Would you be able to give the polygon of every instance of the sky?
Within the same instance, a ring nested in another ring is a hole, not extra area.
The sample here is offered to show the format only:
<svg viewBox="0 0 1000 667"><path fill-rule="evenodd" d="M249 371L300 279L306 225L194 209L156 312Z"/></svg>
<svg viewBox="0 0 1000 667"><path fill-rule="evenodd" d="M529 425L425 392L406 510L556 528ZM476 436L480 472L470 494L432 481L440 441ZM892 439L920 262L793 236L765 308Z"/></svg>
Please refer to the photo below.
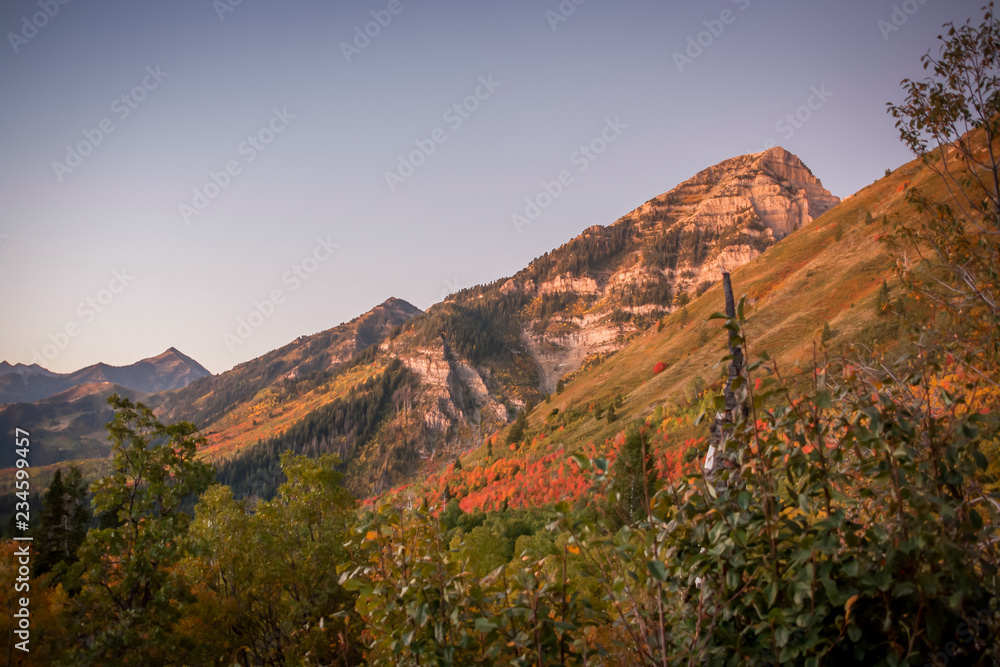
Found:
<svg viewBox="0 0 1000 667"><path fill-rule="evenodd" d="M508 276L592 225L609 223L714 163L779 144L799 156L834 194L845 198L910 159L884 106L901 100L900 80L923 75L919 57L935 46L943 23L981 17L982 0L392 0L101 0L6 0L0 8L0 285L0 358L68 372L100 361L121 366L175 347L217 373L296 339L346 322L392 296L426 308L456 290Z"/></svg>

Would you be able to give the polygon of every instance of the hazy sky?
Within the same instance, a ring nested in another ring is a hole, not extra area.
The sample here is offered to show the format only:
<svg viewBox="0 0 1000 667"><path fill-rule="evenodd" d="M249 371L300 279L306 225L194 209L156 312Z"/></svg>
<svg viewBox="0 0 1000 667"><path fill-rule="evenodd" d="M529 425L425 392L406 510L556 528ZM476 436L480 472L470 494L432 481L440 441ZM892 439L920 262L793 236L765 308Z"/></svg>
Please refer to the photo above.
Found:
<svg viewBox="0 0 1000 667"><path fill-rule="evenodd" d="M0 125L0 360L42 364L61 373L100 361L122 366L174 346L215 372L346 320L395 295L424 309L454 290L511 274L592 224L606 224L717 161L778 143L800 156L835 195L847 196L909 159L885 111L885 102L900 99L899 80L922 74L918 57L934 46L942 23L979 17L982 0L729 0L695 1L607 0L129 0L6 0L0 9L2 110Z"/></svg>

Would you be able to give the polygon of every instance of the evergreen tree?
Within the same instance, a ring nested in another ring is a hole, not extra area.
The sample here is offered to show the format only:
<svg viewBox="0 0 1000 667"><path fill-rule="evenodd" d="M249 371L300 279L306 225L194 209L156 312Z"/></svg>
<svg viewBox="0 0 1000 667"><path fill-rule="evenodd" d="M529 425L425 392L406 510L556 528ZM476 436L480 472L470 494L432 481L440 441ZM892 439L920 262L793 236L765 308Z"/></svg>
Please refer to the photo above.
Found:
<svg viewBox="0 0 1000 667"><path fill-rule="evenodd" d="M39 515L39 523L35 544L38 555L34 563L36 576L51 571L63 557L62 546L65 541L66 494L62 479L62 469L57 469L50 485L42 500L42 509Z"/></svg>
<svg viewBox="0 0 1000 667"><path fill-rule="evenodd" d="M506 439L507 444L512 444L520 442L524 436L525 429L527 424L526 410L519 411L519 413Z"/></svg>
<svg viewBox="0 0 1000 667"><path fill-rule="evenodd" d="M42 507L35 545L38 555L34 563L36 576L54 570L60 563L67 567L77 561L77 552L84 539L90 518L86 502L86 488L79 469L73 466L64 479L61 468L57 470L48 490L42 500Z"/></svg>
<svg viewBox="0 0 1000 667"><path fill-rule="evenodd" d="M613 480L610 489L610 498L617 513L626 522L643 519L648 513L648 501L655 493L654 485L656 479L655 470L649 457L647 438L638 425L633 424L628 428L624 442L619 450L612 468Z"/></svg>
<svg viewBox="0 0 1000 667"><path fill-rule="evenodd" d="M615 410L615 405L612 403L608 408L606 416L607 422L609 425L616 421L617 418Z"/></svg>

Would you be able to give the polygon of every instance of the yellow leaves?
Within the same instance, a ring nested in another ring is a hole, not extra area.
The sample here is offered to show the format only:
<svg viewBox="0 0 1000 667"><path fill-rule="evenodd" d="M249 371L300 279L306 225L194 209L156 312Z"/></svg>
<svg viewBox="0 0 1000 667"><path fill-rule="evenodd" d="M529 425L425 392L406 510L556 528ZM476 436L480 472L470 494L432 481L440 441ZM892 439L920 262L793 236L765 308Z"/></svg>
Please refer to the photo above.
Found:
<svg viewBox="0 0 1000 667"><path fill-rule="evenodd" d="M566 548L568 552L575 555L580 553L580 547L575 544L568 544Z"/></svg>
<svg viewBox="0 0 1000 667"><path fill-rule="evenodd" d="M853 606L859 599L859 595L855 594L848 599L845 605L845 624L849 622L850 618L851 611Z"/></svg>
<svg viewBox="0 0 1000 667"><path fill-rule="evenodd" d="M365 536L366 541L374 541L378 538L378 534L375 530L371 530L366 533L366 538Z"/></svg>

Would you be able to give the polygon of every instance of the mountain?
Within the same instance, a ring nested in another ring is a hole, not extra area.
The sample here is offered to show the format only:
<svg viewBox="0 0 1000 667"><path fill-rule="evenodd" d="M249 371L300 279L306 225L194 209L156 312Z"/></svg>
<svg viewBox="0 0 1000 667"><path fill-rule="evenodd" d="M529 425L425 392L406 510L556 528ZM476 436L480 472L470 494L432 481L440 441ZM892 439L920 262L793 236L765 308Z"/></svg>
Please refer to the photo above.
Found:
<svg viewBox="0 0 1000 667"><path fill-rule="evenodd" d="M439 499L445 488L464 511L527 507L577 498L585 481L568 461L569 453L582 450L589 456L612 456L629 425L639 420L648 436L648 449L657 468L694 471L694 461L705 455L708 426L697 419L701 411L714 412L713 397L721 391L727 366L722 360L728 353L728 332L709 315L725 309L721 285L716 283L634 337L614 355L593 359L571 376L565 377L563 389L528 409L520 434L509 426L426 464L396 488L399 502L419 504L422 498ZM945 201L948 196L935 173L918 159L898 168L773 245L731 273L736 298L745 295L746 333L751 362L766 352L772 361L753 373L753 380L771 376L776 368L788 382L800 368L808 371L814 360L863 364L869 349L879 349L891 360L911 351L897 348L908 324L893 312L915 306L902 304L894 259L879 240L914 213L907 194L916 187L933 201ZM452 465L460 454L461 468Z"/></svg>
<svg viewBox="0 0 1000 667"><path fill-rule="evenodd" d="M795 367L809 368L815 355L858 357L864 348L890 349L900 337L901 318L881 312L878 298L884 284L891 300L899 296L894 261L878 239L891 231L893 223L912 213L905 195L912 186L930 193L934 185L931 171L915 160L862 190L740 267L729 267L736 298L746 295L747 343L753 357L766 352L784 375L792 375ZM706 388L721 388L722 357L728 353L727 333L711 314L725 310L721 282L711 286L683 307L633 338L622 350L575 373L562 392L536 407L527 417L527 434L545 434L545 450L575 449L588 443L602 444L615 438L630 420L649 417L658 407L675 416L671 427L665 427L660 438L675 445L707 434L707 428L692 425ZM600 406L617 405L617 422L600 418ZM474 462L485 450L479 447Z"/></svg>
<svg viewBox="0 0 1000 667"><path fill-rule="evenodd" d="M111 451L105 426L113 417L113 411L106 398L115 392L132 400L149 401L149 394L108 382L78 384L60 393L32 403L20 402L0 405L0 429L12 433L17 427L31 433L31 463L33 467L42 467L68 460L104 458ZM13 450L0 451L0 469L13 466L17 457Z"/></svg>
<svg viewBox="0 0 1000 667"><path fill-rule="evenodd" d="M343 459L349 487L361 496L384 490L431 462L459 451L512 421L517 412L555 392L561 378L623 349L633 338L718 279L722 272L749 262L791 232L810 223L839 202L798 158L779 147L761 153L733 158L702 171L670 191L651 200L606 227L594 226L511 277L458 292L423 313L413 313L353 362L327 351L351 332L337 329L300 341L220 376L198 382L172 396L162 409L166 417L192 419L206 430L210 444L206 455L220 463L220 478L240 491L269 494L277 482L277 457L285 449L308 453L333 451Z"/></svg>
<svg viewBox="0 0 1000 667"><path fill-rule="evenodd" d="M293 342L255 359L240 364L220 375L205 377L170 395L160 410L161 417L168 420L185 419L202 426L210 425L238 406L264 401L270 406L299 399L358 361L356 357L388 337L410 319L423 312L402 299L390 298L364 314L346 323L313 335L301 336Z"/></svg>
<svg viewBox="0 0 1000 667"><path fill-rule="evenodd" d="M200 378L177 390L149 395L146 400L164 421L193 420L209 440L202 455L219 465L219 479L239 494L269 496L280 482L279 455L286 450L313 455L330 451L341 457L348 487L363 498L430 471L510 424L520 410L529 410L533 424L567 381L575 388L580 375L605 366L640 341L666 316L680 317L722 274L757 259L798 229L808 229L839 202L797 157L778 147L765 152L733 158L706 169L606 226L592 226L571 241L537 258L515 275L459 292L423 312L400 299L390 299L348 323L297 340L219 375Z"/></svg>
<svg viewBox="0 0 1000 667"><path fill-rule="evenodd" d="M721 279L721 273L746 264L782 238L833 208L840 200L827 191L800 159L778 146L767 151L729 159L704 170L668 192L649 201L607 227L594 226L560 248L537 259L499 288L505 294L519 292L532 301L522 338L541 368L544 392L554 391L559 377L575 371L587 357L619 350L630 335Z"/></svg>
<svg viewBox="0 0 1000 667"><path fill-rule="evenodd" d="M32 402L46 398L84 384L111 383L137 391L147 393L173 390L185 386L196 379L210 375L209 371L192 359L172 347L161 354L127 366L117 367L99 363L68 374L54 373L35 364L28 366L22 364L12 365L5 361L0 364L0 403Z"/></svg>

